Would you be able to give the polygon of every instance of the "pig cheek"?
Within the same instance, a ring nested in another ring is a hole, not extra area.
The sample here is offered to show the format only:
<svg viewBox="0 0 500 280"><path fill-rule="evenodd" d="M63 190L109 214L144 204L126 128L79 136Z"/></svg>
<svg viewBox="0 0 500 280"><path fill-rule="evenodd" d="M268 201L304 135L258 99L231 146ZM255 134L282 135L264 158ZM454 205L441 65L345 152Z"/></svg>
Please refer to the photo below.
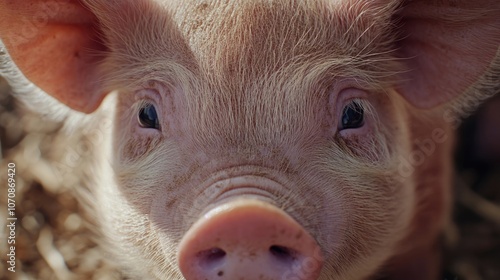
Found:
<svg viewBox="0 0 500 280"><path fill-rule="evenodd" d="M354 157L353 159L358 162L357 168L350 168L343 171L341 176L337 170L336 180L345 181L341 184L346 188L341 192L346 194L343 201L348 213L346 213L348 219L346 231L348 236L344 236L346 244L344 255L351 255L346 259L361 260L366 267L375 266L387 257L392 249L404 234L414 208L414 187L410 182L397 180L398 176L396 166L391 162L393 157L386 147L387 143L382 140L385 136L374 134L373 137L378 138L380 143L374 143L366 137L359 135L353 134L345 139L345 144ZM353 236L356 241L349 241ZM381 151L373 150L377 148Z"/></svg>
<svg viewBox="0 0 500 280"><path fill-rule="evenodd" d="M381 174L368 183L362 182L360 178L358 183L353 182L349 185L350 190L345 190L348 194L344 203L348 209L347 214L347 227L344 233L345 250L343 254L348 262L359 262L352 267L364 267L369 270L375 269L382 262L388 257L398 242L404 235L410 215L409 206L413 204L409 190L400 184L392 184L385 181Z"/></svg>
<svg viewBox="0 0 500 280"><path fill-rule="evenodd" d="M168 217L168 219L158 220L159 224L176 220L182 221L182 216L177 220L178 214L183 211L177 211L179 197L185 193L177 188L181 183L177 175L183 174L186 163L181 163L179 140L170 136L173 124L168 117L160 120L162 130L143 128L139 126L137 118L137 110L132 109L134 104L133 95L124 93L121 97L118 110L116 126L114 130L114 166L120 191L131 205L143 215L157 214L161 217ZM188 201L193 197L186 197ZM167 109L173 109L169 105Z"/></svg>
<svg viewBox="0 0 500 280"><path fill-rule="evenodd" d="M112 163L119 190L127 200L130 205L132 205L143 214L149 213L150 203L152 195L156 192L161 180L157 170L161 168L159 163L154 165L154 159L162 156L155 156L155 153L160 153L159 148L163 140L160 133L151 129L147 130L139 127L137 124L137 117L134 110L128 109L123 110L118 110L117 120L113 136L113 154ZM121 107L126 109L126 106Z"/></svg>
<svg viewBox="0 0 500 280"><path fill-rule="evenodd" d="M184 234L188 229L185 222L186 214L189 210L179 206L182 204L178 201L189 199L180 197L176 198L169 197L165 192L163 192L154 197L152 202L150 211L151 225L151 229L155 232L159 246L163 255L166 255L166 259L175 260L176 258L177 247Z"/></svg>
<svg viewBox="0 0 500 280"><path fill-rule="evenodd" d="M377 251L388 251L387 247L392 248L391 239L387 237L393 232L393 221L383 216L391 216L384 207L388 204L377 205L383 195L372 187L373 194L363 190L362 186L371 185L376 185L377 181L371 182L363 181L367 174L359 174L360 170L351 168L343 170L340 164L344 161L337 161L335 156L318 151L318 155L309 159L308 168L301 170L301 177L305 179L297 184L312 187L295 197L294 201L305 201L294 205L295 210L290 212L290 208L284 208L295 217L299 217L298 221L304 226L317 241L321 248L327 264L324 269L329 272L325 274L336 279L354 272L351 270L370 268L371 263L380 264L379 258L383 260L387 255L377 254ZM379 198L373 198L372 194ZM326 166L321 165L328 162Z"/></svg>

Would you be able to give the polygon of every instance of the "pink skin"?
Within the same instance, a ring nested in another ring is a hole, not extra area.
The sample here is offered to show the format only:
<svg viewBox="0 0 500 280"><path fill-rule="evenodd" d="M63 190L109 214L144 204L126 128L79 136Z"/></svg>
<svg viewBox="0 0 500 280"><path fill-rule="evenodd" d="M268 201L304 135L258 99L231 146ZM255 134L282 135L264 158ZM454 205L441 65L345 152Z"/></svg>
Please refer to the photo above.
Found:
<svg viewBox="0 0 500 280"><path fill-rule="evenodd" d="M0 36L15 63L29 80L70 109L89 114L78 118L51 99L35 90L20 97L44 113L65 111L75 128L91 129L104 122L112 125L99 127L100 142L94 144L94 168L87 184L93 197L88 208L98 216L103 243L130 276L139 279L281 279L300 280L395 279L437 279L439 274L439 236L449 216L453 130L462 111L472 108L498 86L491 78L500 68L497 56L500 39L500 1L360 1L182 1L140 0L106 1L102 0L58 1L25 0L0 2ZM354 102L363 108L363 124L343 128L344 111ZM0 66L11 65L4 73L13 87L22 84L7 53L2 53ZM155 107L159 127L145 125L138 117L146 105Z"/></svg>
<svg viewBox="0 0 500 280"><path fill-rule="evenodd" d="M321 271L322 261L321 249L310 235L296 222L280 209L258 200L239 199L225 203L221 203L219 207L214 208L197 221L185 235L179 245L178 258L180 269L186 279L316 279Z"/></svg>

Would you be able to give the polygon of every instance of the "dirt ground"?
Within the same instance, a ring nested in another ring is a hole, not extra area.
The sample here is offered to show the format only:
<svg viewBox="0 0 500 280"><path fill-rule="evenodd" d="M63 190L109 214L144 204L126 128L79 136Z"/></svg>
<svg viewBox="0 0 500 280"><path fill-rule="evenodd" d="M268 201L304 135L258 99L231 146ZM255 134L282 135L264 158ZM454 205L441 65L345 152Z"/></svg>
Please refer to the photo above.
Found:
<svg viewBox="0 0 500 280"><path fill-rule="evenodd" d="M46 121L21 109L8 93L10 88L0 79L0 136L1 146L0 177L0 219L6 222L8 217L7 192L6 188L8 163L16 163L16 196L15 215L18 219L16 225L16 273L7 271L8 233L4 225L1 230L0 247L1 256L0 279L123 279L119 273L107 262L107 258L92 239L93 234L86 225L94 219L85 214L72 193L72 188L82 183L77 171L64 172L59 159L62 155L59 151L71 146L76 140L61 139L59 134L60 126ZM442 279L453 280L500 280L500 96L498 95L480 109L478 114L467 119L459 130L460 140L456 155L456 185L453 223L445 233L445 266Z"/></svg>

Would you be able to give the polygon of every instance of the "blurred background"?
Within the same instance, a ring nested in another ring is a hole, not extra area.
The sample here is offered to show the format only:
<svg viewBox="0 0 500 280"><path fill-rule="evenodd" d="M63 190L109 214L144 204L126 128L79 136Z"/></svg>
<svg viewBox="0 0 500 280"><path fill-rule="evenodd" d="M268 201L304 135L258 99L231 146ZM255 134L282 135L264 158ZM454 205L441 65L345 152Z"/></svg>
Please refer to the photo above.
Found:
<svg viewBox="0 0 500 280"><path fill-rule="evenodd" d="M7 272L6 254L7 250L6 227L2 226L0 242L1 261L0 266L0 279L124 279L107 261L106 257L93 240L91 228L93 218L86 215L72 193L73 187L78 186L84 176L80 171L86 167L85 155L73 158L74 168L66 165L64 157L73 157L71 147L86 141L85 136L76 133L70 137L61 137L59 124L49 122L25 110L10 96L7 84L0 77L0 139L1 143L0 180L0 220L7 221L6 182L7 163L12 162L16 163L16 214L18 218L16 240L16 273ZM500 94L480 107L476 114L467 118L457 132L460 140L457 145L453 224L447 229L444 237L445 251L443 280L500 280Z"/></svg>

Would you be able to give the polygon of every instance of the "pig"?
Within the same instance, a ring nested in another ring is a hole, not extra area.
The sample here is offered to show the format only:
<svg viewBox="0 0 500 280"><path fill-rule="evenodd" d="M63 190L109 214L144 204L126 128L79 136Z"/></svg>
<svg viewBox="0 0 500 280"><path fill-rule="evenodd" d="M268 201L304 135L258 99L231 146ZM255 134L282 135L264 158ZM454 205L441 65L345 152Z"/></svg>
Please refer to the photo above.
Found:
<svg viewBox="0 0 500 280"><path fill-rule="evenodd" d="M482 101L499 90L500 1L490 0L397 1L329 0L308 1L276 0L221 1L123 0L35 0L15 1L3 0L0 5L1 71L22 101L44 115L67 122L70 130L97 126L101 136L92 148L93 168L87 184L89 199L82 199L97 221L103 245L131 279L339 279L440 279L440 236L450 216L453 134L462 116L469 113Z"/></svg>

